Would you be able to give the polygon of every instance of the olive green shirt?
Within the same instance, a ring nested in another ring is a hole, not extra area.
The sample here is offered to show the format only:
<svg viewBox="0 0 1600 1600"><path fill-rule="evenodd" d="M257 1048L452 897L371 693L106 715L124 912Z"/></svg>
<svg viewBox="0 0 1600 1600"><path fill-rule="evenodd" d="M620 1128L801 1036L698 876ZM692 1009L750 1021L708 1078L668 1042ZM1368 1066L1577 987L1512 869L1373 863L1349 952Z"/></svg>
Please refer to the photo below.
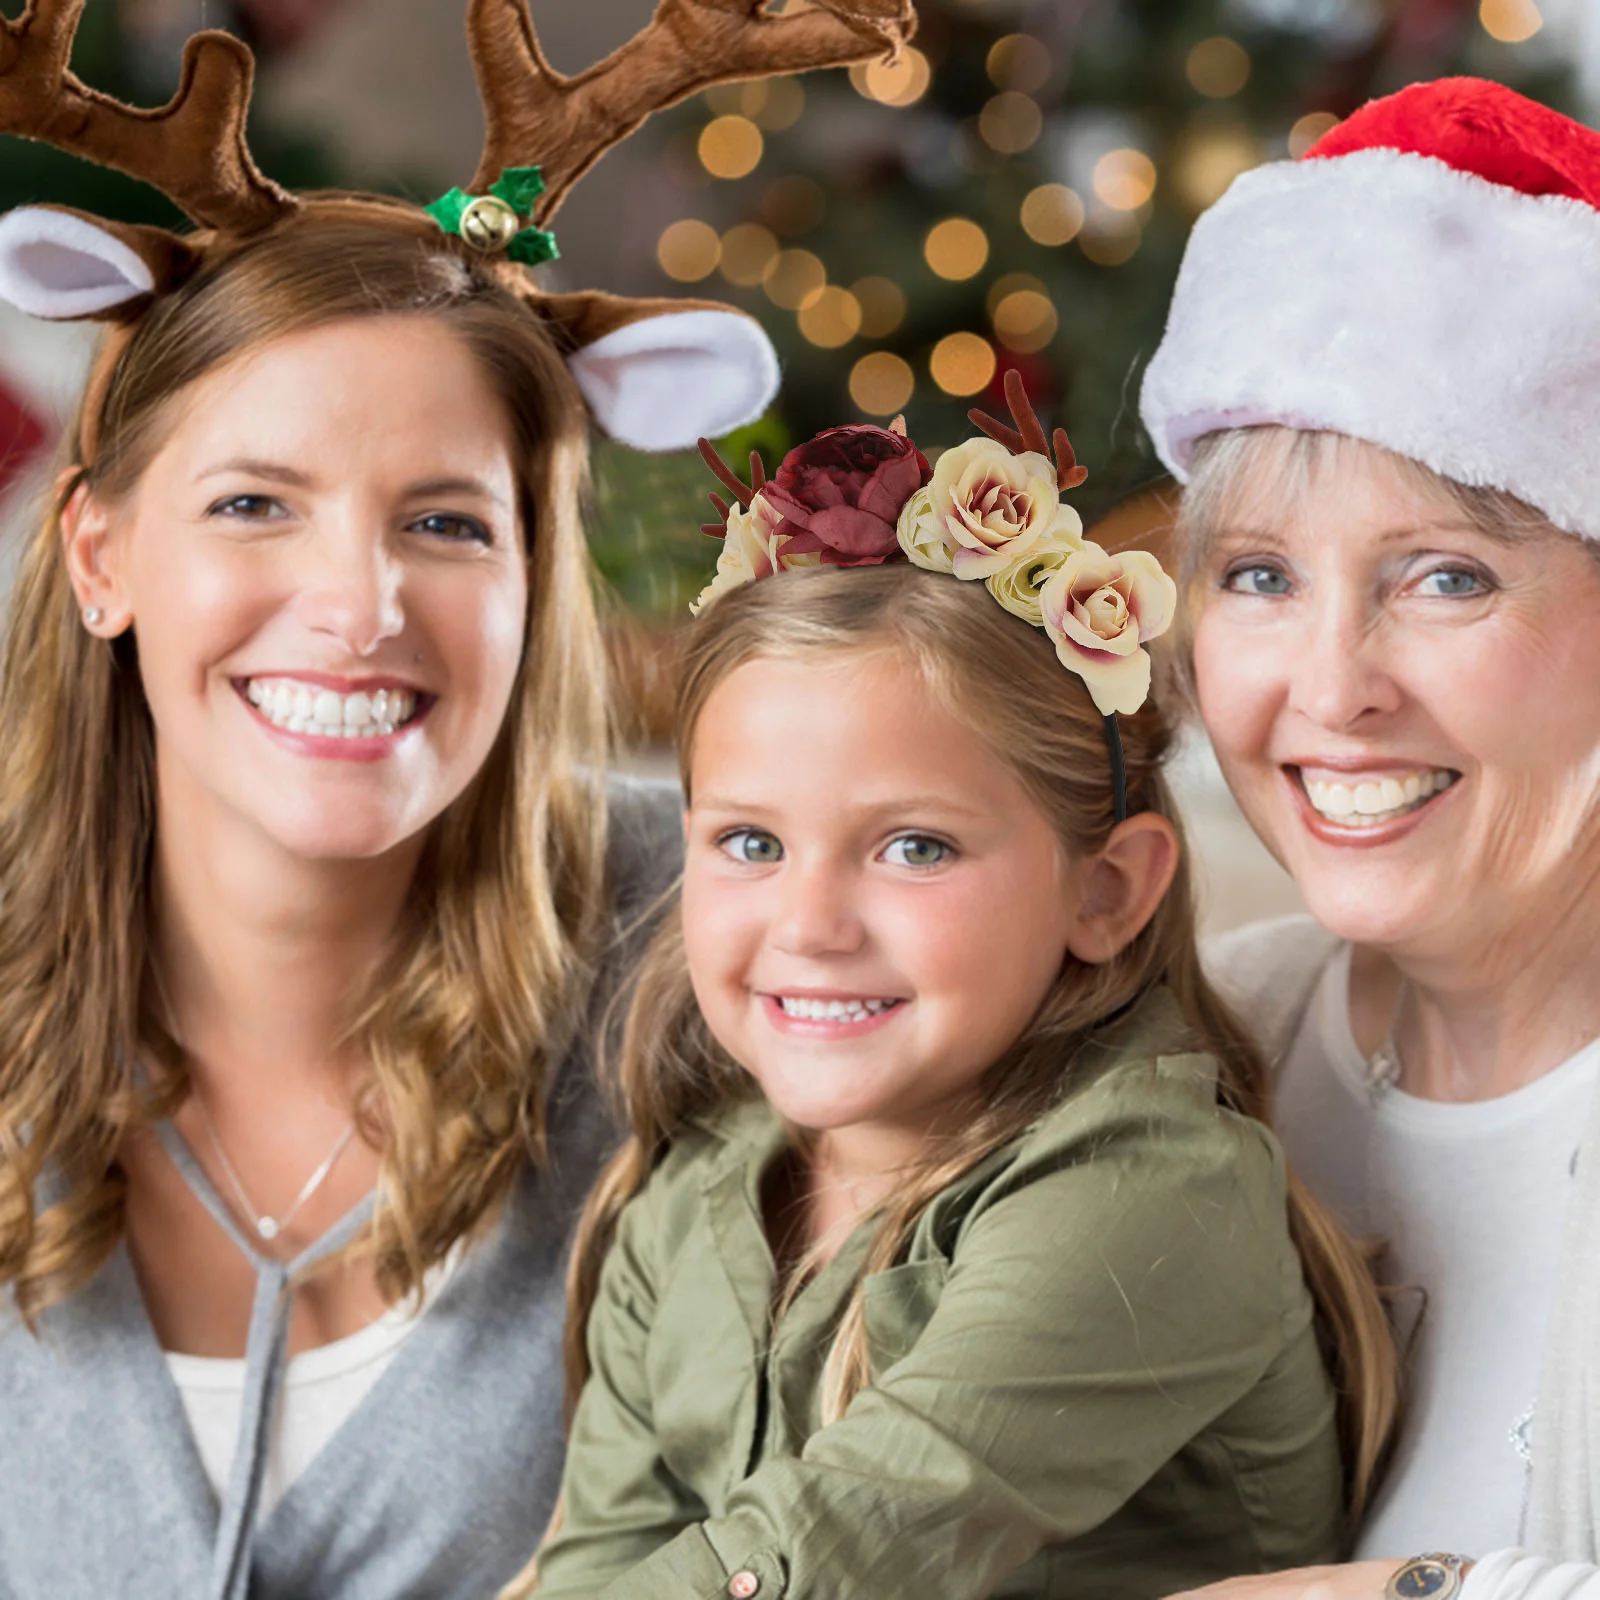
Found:
<svg viewBox="0 0 1600 1600"><path fill-rule="evenodd" d="M762 1222L761 1180L785 1147L786 1131L764 1102L742 1105L678 1141L622 1217L587 1335L593 1372L577 1408L563 1483L564 1521L540 1557L540 1596L636 1600L711 1600L731 1593L797 1600L973 1600L982 1596L1153 1598L1229 1576L1336 1559L1343 1533L1331 1387L1321 1364L1300 1262L1287 1234L1283 1157L1264 1126L1218 1107L1212 1058L1187 1053L1176 1001L1156 990L1079 1054L1070 1093L1031 1129L946 1189L922 1217L903 1263L869 1279L866 1305L873 1380L836 1424L820 1424L822 1366L874 1227L870 1217L771 1327L776 1272Z"/></svg>

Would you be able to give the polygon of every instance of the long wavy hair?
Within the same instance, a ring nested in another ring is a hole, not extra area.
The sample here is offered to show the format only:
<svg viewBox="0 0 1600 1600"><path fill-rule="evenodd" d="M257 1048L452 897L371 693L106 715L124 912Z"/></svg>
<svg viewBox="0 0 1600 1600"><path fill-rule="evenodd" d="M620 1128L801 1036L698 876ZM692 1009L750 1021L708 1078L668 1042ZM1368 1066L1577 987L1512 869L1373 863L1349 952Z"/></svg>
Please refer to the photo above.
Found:
<svg viewBox="0 0 1600 1600"><path fill-rule="evenodd" d="M1047 636L999 608L981 587L897 565L867 570L791 571L722 596L687 635L678 699L679 761L687 791L698 718L716 687L750 660L889 651L913 665L939 703L970 726L1025 787L1072 855L1099 850L1116 824L1105 728L1083 685L1063 671ZM864 1314L866 1278L895 1264L928 1204L951 1183L1016 1138L1071 1088L1074 1055L1093 1030L1157 985L1167 984L1180 1002L1194 1045L1218 1060L1220 1103L1253 1119L1267 1116L1267 1073L1256 1044L1217 996L1200 969L1187 856L1151 921L1116 958L1097 965L1070 959L1025 1032L984 1077L981 1112L901 1181L879 1217L876 1234L831 1350L825 1379L823 1416L835 1420L870 1378ZM587 1377L585 1336L602 1262L624 1204L641 1189L669 1142L693 1120L752 1095L752 1081L714 1040L694 1003L678 916L669 915L648 950L608 1073L630 1134L587 1202L571 1271L566 1359L570 1407ZM1291 1174L1288 1219L1332 1358L1351 1512L1364 1506L1392 1427L1398 1381L1388 1327L1364 1260L1340 1229ZM1162 771L1171 731L1153 702L1121 721L1131 811L1162 814L1181 833L1181 823Z"/></svg>
<svg viewBox="0 0 1600 1600"><path fill-rule="evenodd" d="M380 1152L385 1199L368 1240L381 1290L393 1301L414 1290L455 1241L486 1223L543 1140L546 1078L572 1036L591 965L604 859L603 767L606 744L603 655L577 507L587 454L584 408L559 353L535 316L463 259L361 222L298 228L292 220L213 266L105 344L88 384L59 492L22 555L11 598L0 680L0 1278L25 1322L86 1285L124 1234L126 1179L118 1157L131 1133L173 1111L189 1090L183 1052L169 1030L153 985L150 883L155 826L155 733L128 635L110 649L83 629L63 556L60 515L79 483L112 503L128 494L170 431L179 399L204 375L269 341L345 318L402 314L430 317L464 341L503 403L510 424L530 578L524 647L505 721L479 774L431 827L386 957L350 1003L345 1036L371 1064L356 1105L361 1134Z"/></svg>

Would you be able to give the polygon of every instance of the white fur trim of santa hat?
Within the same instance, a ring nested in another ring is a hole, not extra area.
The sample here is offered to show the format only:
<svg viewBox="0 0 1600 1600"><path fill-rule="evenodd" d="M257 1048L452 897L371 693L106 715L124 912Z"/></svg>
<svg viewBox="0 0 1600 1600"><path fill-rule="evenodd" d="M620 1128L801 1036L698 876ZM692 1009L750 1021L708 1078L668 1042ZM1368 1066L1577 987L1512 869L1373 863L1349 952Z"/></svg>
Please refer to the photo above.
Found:
<svg viewBox="0 0 1600 1600"><path fill-rule="evenodd" d="M1387 447L1463 484L1509 490L1565 529L1600 540L1600 211L1578 199L1517 191L1423 155L1381 148L1264 166L1241 176L1193 229L1174 295L1166 332L1145 376L1142 415L1164 464L1184 481L1196 440L1215 431L1265 424L1338 432Z"/></svg>

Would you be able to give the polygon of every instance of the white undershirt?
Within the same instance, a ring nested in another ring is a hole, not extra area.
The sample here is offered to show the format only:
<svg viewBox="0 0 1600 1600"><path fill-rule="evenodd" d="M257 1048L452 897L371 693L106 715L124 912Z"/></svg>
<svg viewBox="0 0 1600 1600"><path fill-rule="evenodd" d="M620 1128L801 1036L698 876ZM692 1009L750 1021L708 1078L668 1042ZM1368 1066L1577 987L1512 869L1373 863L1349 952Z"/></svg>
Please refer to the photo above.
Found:
<svg viewBox="0 0 1600 1600"><path fill-rule="evenodd" d="M1600 1600L1600 1578L1592 1568L1560 1568L1510 1559L1522 1533L1528 1469L1512 1435L1526 1439L1554 1297L1573 1164L1600 1068L1600 1039L1524 1088L1482 1103L1443 1103L1365 1086L1366 1061L1349 1031L1349 946L1340 946L1324 968L1276 1081L1274 1121L1293 1166L1353 1233L1390 1241L1378 1273L1389 1285L1422 1287L1396 1306L1399 1333L1414 1340L1408 1365L1408 1405L1394 1462L1361 1531L1356 1558L1399 1558L1439 1549L1495 1558L1472 1576L1474 1600L1583 1595ZM1311 972L1289 973L1275 953L1294 942L1279 923L1258 925L1218 940L1208 963L1245 1020L1310 978Z"/></svg>
<svg viewBox="0 0 1600 1600"><path fill-rule="evenodd" d="M287 1362L271 1436L256 1520L263 1520L383 1375L459 1264L459 1247L427 1277L420 1307L410 1300L392 1308L356 1334L301 1353ZM246 1364L243 1359L206 1358L168 1352L165 1358L180 1395L207 1476L220 1502L224 1495L237 1444Z"/></svg>

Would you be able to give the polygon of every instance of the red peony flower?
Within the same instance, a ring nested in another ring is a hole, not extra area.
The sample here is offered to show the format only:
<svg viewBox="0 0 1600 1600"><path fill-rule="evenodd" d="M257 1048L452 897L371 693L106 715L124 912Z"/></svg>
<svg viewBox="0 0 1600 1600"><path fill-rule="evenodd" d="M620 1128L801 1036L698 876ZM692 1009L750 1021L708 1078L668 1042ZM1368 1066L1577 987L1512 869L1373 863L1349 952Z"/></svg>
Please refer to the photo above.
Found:
<svg viewBox="0 0 1600 1600"><path fill-rule="evenodd" d="M870 425L850 425L829 429L791 451L762 491L782 519L775 532L789 537L785 557L817 554L821 564L847 566L877 564L901 554L896 530L900 512L911 496L929 480L933 472L926 458L903 433Z"/></svg>

